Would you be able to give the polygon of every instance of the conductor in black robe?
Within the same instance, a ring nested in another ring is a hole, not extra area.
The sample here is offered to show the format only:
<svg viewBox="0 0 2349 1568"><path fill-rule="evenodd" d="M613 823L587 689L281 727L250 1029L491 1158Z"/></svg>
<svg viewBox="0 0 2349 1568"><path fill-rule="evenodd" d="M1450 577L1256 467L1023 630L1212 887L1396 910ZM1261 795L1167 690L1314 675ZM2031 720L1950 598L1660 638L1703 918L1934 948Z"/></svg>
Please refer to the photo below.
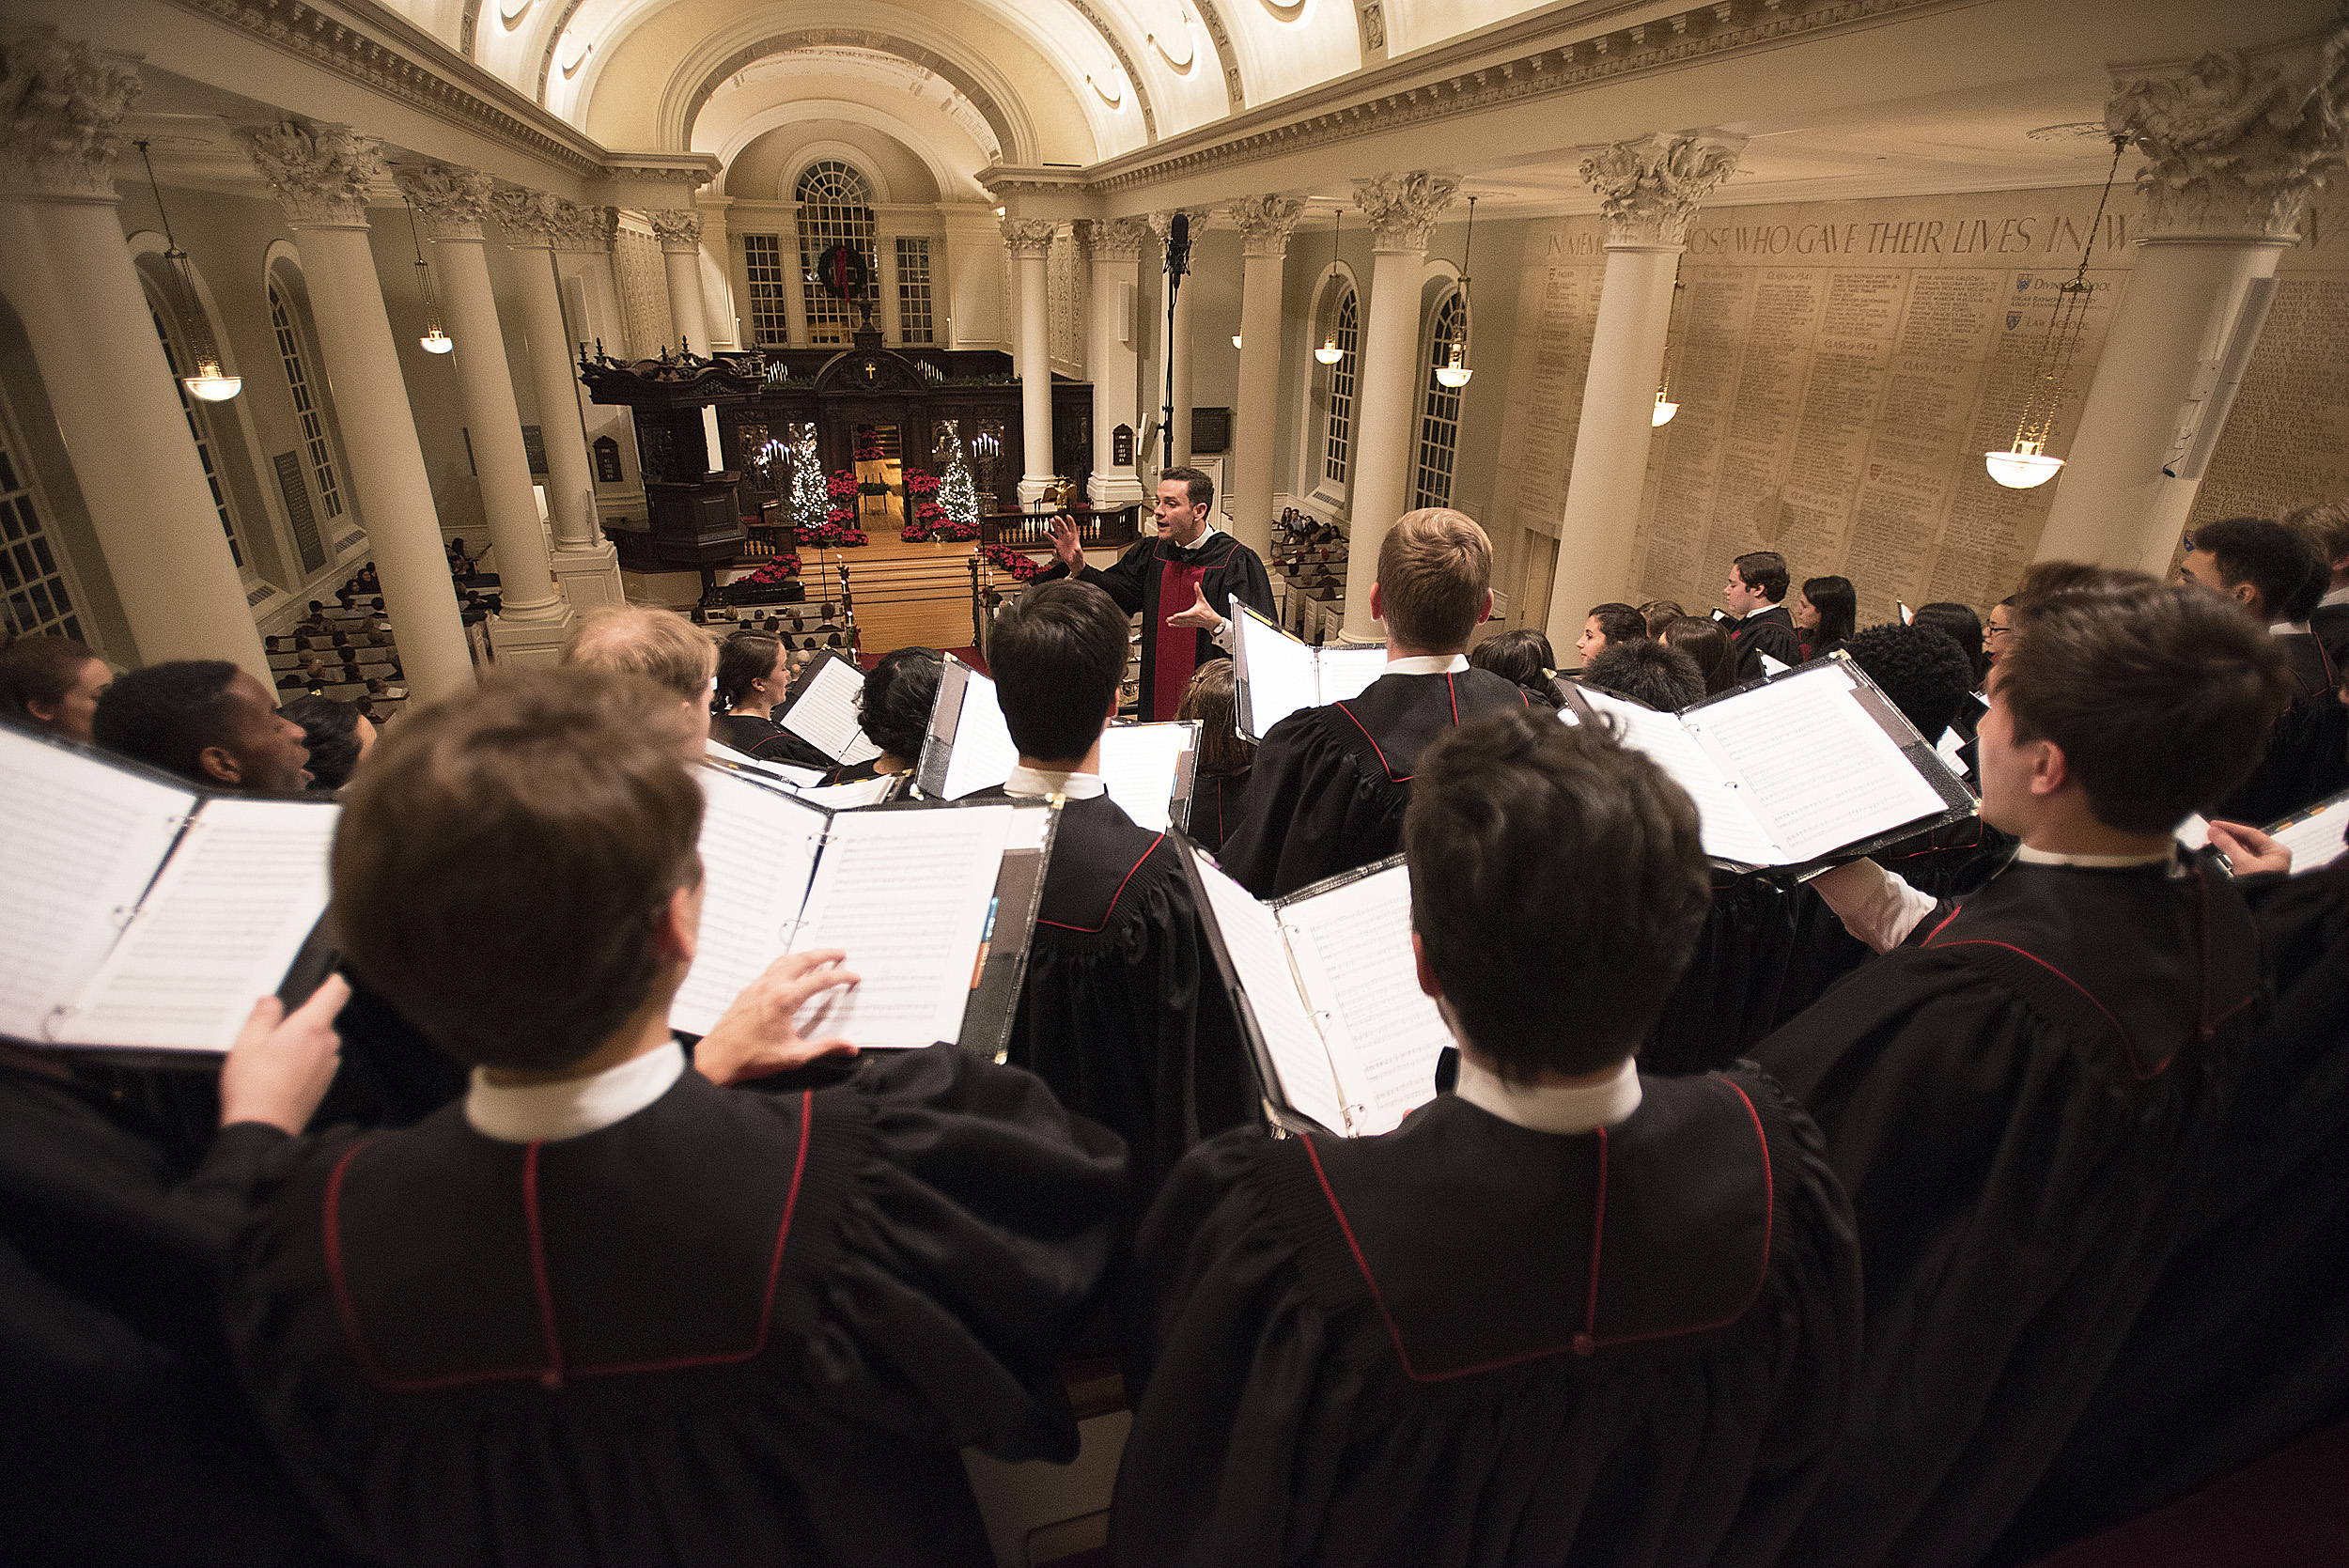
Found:
<svg viewBox="0 0 2349 1568"><path fill-rule="evenodd" d="M1778 551L1750 551L1735 559L1722 592L1723 600L1740 618L1731 629L1731 642L1739 681L1752 680L1768 673L1760 660L1766 655L1789 668L1803 663L1800 639L1782 602L1791 582L1787 562Z"/></svg>
<svg viewBox="0 0 2349 1568"><path fill-rule="evenodd" d="M1148 722L1172 720L1197 666L1231 653L1234 604L1246 604L1270 619L1275 612L1268 571L1261 558L1245 544L1218 529L1212 521L1214 489L1212 477L1191 467L1162 470L1154 503L1157 536L1135 544L1106 570L1086 565L1074 522L1063 515L1051 522L1052 541L1060 561L1038 581L1052 581L1067 575L1103 589L1126 615L1141 614L1139 716Z"/></svg>
<svg viewBox="0 0 2349 1568"><path fill-rule="evenodd" d="M1126 656L1126 619L1106 595L1087 583L1063 582L1034 587L1003 613L990 643L990 663L1006 726L1021 754L1005 786L983 793L1064 800L1028 955L1024 986L1008 1049L1010 1061L1038 1074L1069 1107L1118 1131L1129 1147L1129 1216L1136 1221L1165 1172L1199 1140L1249 1120L1256 1104L1245 1045L1206 942L1181 859L1189 849L1178 834L1139 827L1107 794L1099 770L1100 735L1115 700Z"/></svg>
<svg viewBox="0 0 2349 1568"><path fill-rule="evenodd" d="M1855 934L1884 953L1758 1046L1752 1054L1812 1110L1858 1212L1867 1281L1866 1371L1859 1406L1827 1485L1795 1539L1788 1560L1822 1566L1972 1564L1999 1535L2079 1419L2184 1234L2263 1004L2260 940L2240 895L2212 864L2180 859L2171 831L2233 784L2290 688L2283 659L2264 629L2215 595L2146 582L2099 594L2061 594L2018 603L2020 636L1999 662L1981 730L1983 818L2022 840L2015 862L1965 899L1939 903L1862 860L1813 880Z"/></svg>
<svg viewBox="0 0 2349 1568"><path fill-rule="evenodd" d="M1221 861L1228 874L1260 898L1271 898L1392 856L1400 848L1403 815L1421 751L1445 730L1488 713L1532 709L1525 689L1489 671L1471 668L1464 654L1471 634L1490 612L1490 543L1481 527L1462 513L1426 508L1399 518L1381 544L1371 608L1388 630L1386 673L1355 698L1289 714L1264 734L1252 771L1243 820L1225 841Z"/></svg>
<svg viewBox="0 0 2349 1568"><path fill-rule="evenodd" d="M1750 1063L1725 1074L1666 1080L1639 1075L1630 1057L1704 916L1705 875L1695 808L1655 765L1594 729L1562 726L1545 710L1473 721L1429 746L1406 824L1419 983L1442 1007L1463 1056L1456 1085L1382 1137L1268 1137L1238 1130L1193 1151L1167 1185L1141 1237L1140 1262L1159 1293L1153 1364L1125 1452L1111 1522L1112 1559L1125 1568L1163 1564L1430 1568L1578 1561L1632 1568L1772 1563L1824 1473L1859 1368L1859 1275L1850 1211L1804 1113Z"/></svg>
<svg viewBox="0 0 2349 1568"><path fill-rule="evenodd" d="M973 1443L1004 1459L1071 1459L1078 1443L1055 1358L1109 1259L1124 1157L1113 1136L1068 1115L1034 1077L941 1046L845 1063L828 1087L724 1088L847 1048L802 1038L792 1019L817 994L856 982L828 951L783 958L700 1040L691 1070L664 1020L698 943L700 791L651 721L667 698L623 675L533 671L402 722L347 805L334 861L338 920L352 963L450 1053L475 1064L467 1096L409 1129L323 1138L277 1171L241 1248L227 1311L244 1378L281 1452L350 1545L373 1560L406 1563L991 1563L959 1451Z"/></svg>

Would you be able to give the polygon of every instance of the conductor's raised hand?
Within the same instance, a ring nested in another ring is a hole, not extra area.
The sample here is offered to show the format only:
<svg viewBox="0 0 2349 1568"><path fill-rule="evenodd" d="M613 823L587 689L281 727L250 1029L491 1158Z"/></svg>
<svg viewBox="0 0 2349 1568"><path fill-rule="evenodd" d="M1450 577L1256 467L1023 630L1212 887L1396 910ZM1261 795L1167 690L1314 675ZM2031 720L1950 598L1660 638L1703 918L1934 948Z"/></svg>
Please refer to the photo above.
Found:
<svg viewBox="0 0 2349 1568"><path fill-rule="evenodd" d="M222 1126L249 1122L275 1126L293 1136L302 1133L330 1086L339 1063L339 1035L333 1026L351 989L340 975L330 975L306 1002L288 1016L274 995L257 1001L222 1065L219 1087Z"/></svg>
<svg viewBox="0 0 2349 1568"><path fill-rule="evenodd" d="M2257 873L2290 872L2294 859L2290 848L2258 828L2223 820L2213 820L2209 825L2209 841L2226 857L2235 875L2246 876Z"/></svg>
<svg viewBox="0 0 2349 1568"><path fill-rule="evenodd" d="M844 1037L809 1039L801 1035L795 1020L801 1007L823 991L858 985L860 977L841 966L845 950L817 950L781 957L746 987L694 1050L694 1067L721 1086L789 1070L828 1056L857 1054L857 1048Z"/></svg>
<svg viewBox="0 0 2349 1568"><path fill-rule="evenodd" d="M1208 603L1202 585L1194 585L1195 598L1192 605L1167 616L1167 624L1172 627L1191 629L1212 632L1220 629L1224 619Z"/></svg>
<svg viewBox="0 0 2349 1568"><path fill-rule="evenodd" d="M1055 553L1072 573L1081 570L1085 563L1077 525L1066 514L1056 514L1048 520L1048 528Z"/></svg>

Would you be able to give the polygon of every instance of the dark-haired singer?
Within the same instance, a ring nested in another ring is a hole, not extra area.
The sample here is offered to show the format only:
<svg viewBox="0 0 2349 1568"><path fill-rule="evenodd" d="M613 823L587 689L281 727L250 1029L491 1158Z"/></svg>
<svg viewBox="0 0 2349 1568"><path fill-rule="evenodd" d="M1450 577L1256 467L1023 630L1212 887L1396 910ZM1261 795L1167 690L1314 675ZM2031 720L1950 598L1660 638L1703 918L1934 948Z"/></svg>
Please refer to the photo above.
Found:
<svg viewBox="0 0 2349 1568"><path fill-rule="evenodd" d="M1075 523L1064 515L1051 521L1052 543L1061 564L1045 574L1047 580L1066 574L1101 588L1125 613L1142 615L1140 717L1145 721L1172 721L1193 672L1203 662L1230 655L1232 634L1229 619L1236 599L1270 617L1275 610L1265 563L1249 547L1217 528L1212 520L1214 482L1197 469L1178 467L1162 470L1154 501L1157 538L1139 542L1105 570L1086 565Z"/></svg>

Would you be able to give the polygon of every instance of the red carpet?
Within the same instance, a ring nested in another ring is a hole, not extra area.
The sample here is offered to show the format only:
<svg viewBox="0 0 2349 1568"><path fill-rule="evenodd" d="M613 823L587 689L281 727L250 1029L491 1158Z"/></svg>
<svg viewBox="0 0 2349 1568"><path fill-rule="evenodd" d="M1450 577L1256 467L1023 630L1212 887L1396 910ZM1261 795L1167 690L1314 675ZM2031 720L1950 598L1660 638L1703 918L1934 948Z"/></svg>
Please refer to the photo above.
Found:
<svg viewBox="0 0 2349 1568"><path fill-rule="evenodd" d="M2035 1560L2029 1568L2341 1568L2349 1563L2349 1426L2341 1426L2247 1467L2171 1505Z"/></svg>

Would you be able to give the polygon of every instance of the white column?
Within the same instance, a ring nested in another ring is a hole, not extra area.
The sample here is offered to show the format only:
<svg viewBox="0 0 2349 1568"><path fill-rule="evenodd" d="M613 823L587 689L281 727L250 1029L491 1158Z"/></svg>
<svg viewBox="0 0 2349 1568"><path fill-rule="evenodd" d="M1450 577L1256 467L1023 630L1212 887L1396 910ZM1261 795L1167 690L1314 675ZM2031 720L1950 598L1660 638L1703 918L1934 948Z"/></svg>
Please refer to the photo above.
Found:
<svg viewBox="0 0 2349 1568"><path fill-rule="evenodd" d="M1657 133L1635 142L1615 144L1581 164L1581 176L1600 194L1608 226L1608 259L1563 512L1546 628L1553 647L1573 645L1593 605L1626 597L1675 279L1687 225L1706 194L1731 177L1743 138Z"/></svg>
<svg viewBox="0 0 2349 1568"><path fill-rule="evenodd" d="M1420 366L1418 337L1422 272L1433 227L1456 193L1460 181L1453 176L1416 170L1355 180L1356 203L1371 222L1375 259L1364 323L1349 496L1349 558L1343 636L1349 641L1377 641L1385 635L1369 604L1378 551L1386 533L1405 509L1412 454L1411 428Z"/></svg>
<svg viewBox="0 0 2349 1568"><path fill-rule="evenodd" d="M1262 557L1270 557L1282 328L1283 263L1289 240L1304 210L1302 202L1276 195L1256 195L1233 202L1230 210L1242 236L1244 248L1241 335L1231 473L1228 477L1234 536Z"/></svg>
<svg viewBox="0 0 2349 1568"><path fill-rule="evenodd" d="M706 261L720 281L713 292L709 271L700 272L708 336L704 353L717 348L739 349L745 347L740 334L749 332L747 321L738 331L737 313L744 303L732 299L730 241L726 210L732 204L731 197L703 194L696 197L702 222L701 256L697 257L697 267Z"/></svg>
<svg viewBox="0 0 2349 1568"><path fill-rule="evenodd" d="M414 206L421 228L434 243L440 285L445 295L453 359L499 578L502 611L490 623L492 645L502 660L553 663L572 623L571 610L554 592L544 530L539 520L502 332L485 256L483 227L491 186L489 175L444 164L401 168L396 176L399 188Z"/></svg>
<svg viewBox="0 0 2349 1568"><path fill-rule="evenodd" d="M23 324L115 587L145 663L179 659L230 659L270 685L266 658L123 237L112 180L118 123L141 87L135 70L52 35L19 39L8 45L11 113L0 122L0 287Z"/></svg>
<svg viewBox="0 0 2349 1568"><path fill-rule="evenodd" d="M793 347L807 347L809 343L809 326L806 312L804 272L799 246L796 208L786 211L778 221L778 249L786 279L784 293L788 344Z"/></svg>
<svg viewBox="0 0 2349 1568"><path fill-rule="evenodd" d="M1140 370L1135 340L1139 324L1133 320L1139 259L1150 235L1146 220L1131 217L1089 224L1092 274L1089 362L1093 385L1094 471L1088 484L1088 497L1096 506L1117 506L1146 499L1133 462L1138 450L1122 465L1115 458L1114 431L1123 425L1139 442L1137 391Z"/></svg>
<svg viewBox="0 0 2349 1568"><path fill-rule="evenodd" d="M687 343L693 351L707 356L711 349L700 272L701 217L693 209L655 209L646 214L661 247L673 325L681 338L698 339L698 346Z"/></svg>
<svg viewBox="0 0 2349 1568"><path fill-rule="evenodd" d="M2115 133L2127 133L2150 162L2139 180L2150 202L2149 224L2110 326L2035 556L2167 572L2199 488L2200 474L2163 474L2207 419L2224 419L2208 396L2254 281L2272 276L2282 250L2293 242L2304 200L2344 149L2337 56L2305 50L2231 74L2116 81L2106 121ZM2211 138L2210 126L2241 124L2242 133L2222 143ZM2345 30L2336 28L2330 47L2338 51Z"/></svg>
<svg viewBox="0 0 2349 1568"><path fill-rule="evenodd" d="M555 545L550 555L550 572L574 609L622 601L615 550L601 535L577 382L575 333L565 323L555 253L558 239L586 220L583 210L548 194L508 188L494 192L491 201L515 260L529 367L549 468L546 489Z"/></svg>
<svg viewBox="0 0 2349 1568"><path fill-rule="evenodd" d="M380 142L342 127L288 123L239 129L235 133L279 200L300 248L322 358L338 405L343 443L406 678L415 697L427 701L470 690L474 675L429 485L368 239L366 202L370 188L383 178Z"/></svg>
<svg viewBox="0 0 2349 1568"><path fill-rule="evenodd" d="M613 253L616 227L616 210L606 205L573 208L573 219L558 235L556 245L561 278L578 283L577 319L571 325L591 353L599 340L617 358L626 354L626 332ZM613 519L644 520L646 513L632 419L627 408L593 404L576 382L573 389L591 455L595 439L606 435L614 441L621 465L621 477L613 483L596 479L597 525ZM554 562L575 610L583 611L599 603L619 601L581 592L583 580L566 575ZM618 594L616 581L609 592Z"/></svg>
<svg viewBox="0 0 2349 1568"><path fill-rule="evenodd" d="M1172 421L1161 454L1161 466L1188 466L1191 453L1191 414L1193 404L1193 362L1195 358L1191 321L1194 289L1187 273L1182 285L1175 288L1172 325L1166 334L1153 388L1163 417L1167 365L1173 364ZM1171 244L1173 210L1153 212L1150 222L1161 244L1161 271L1164 248ZM1206 220L1205 212L1187 212L1193 256L1203 235Z"/></svg>
<svg viewBox="0 0 2349 1568"><path fill-rule="evenodd" d="M1034 505L1053 480L1052 442L1048 310L1048 257L1056 225L1051 220L1005 217L1001 223L1006 247L1017 270L1018 319L1018 373L1020 379L1023 436L1023 474L1017 492L1022 505Z"/></svg>

